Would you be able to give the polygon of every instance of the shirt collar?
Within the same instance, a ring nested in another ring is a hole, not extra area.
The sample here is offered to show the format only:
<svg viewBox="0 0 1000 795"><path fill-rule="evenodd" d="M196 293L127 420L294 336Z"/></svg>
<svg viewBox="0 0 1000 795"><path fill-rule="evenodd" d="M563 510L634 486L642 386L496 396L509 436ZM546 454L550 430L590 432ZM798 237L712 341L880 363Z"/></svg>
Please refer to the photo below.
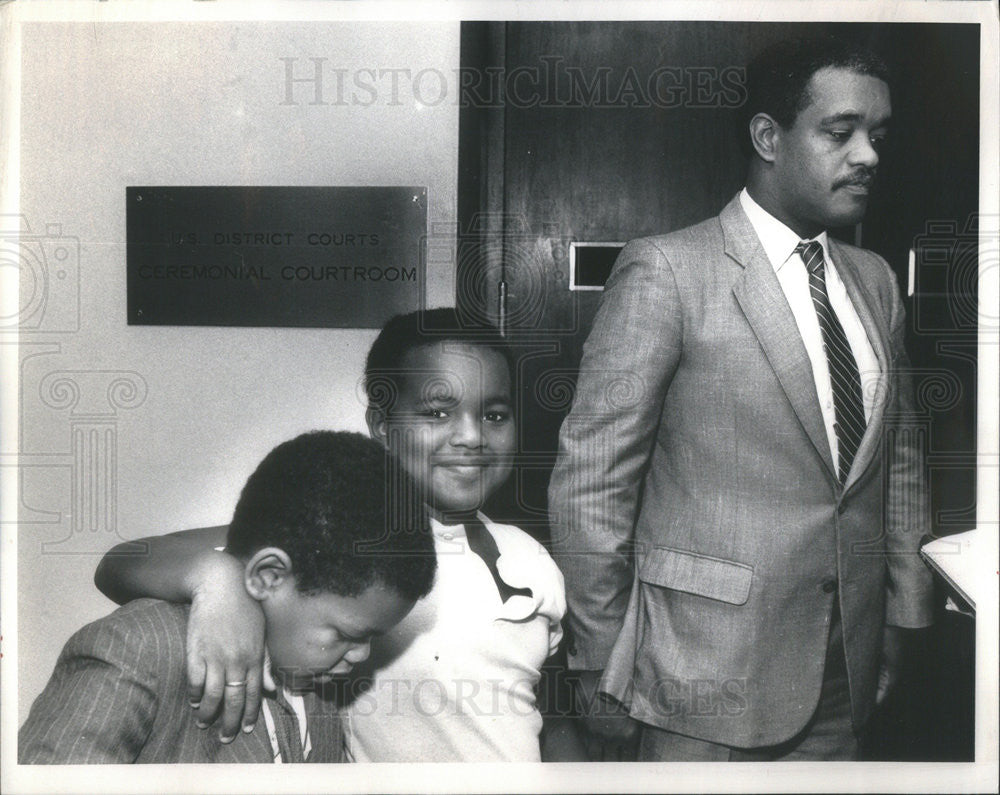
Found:
<svg viewBox="0 0 1000 795"><path fill-rule="evenodd" d="M433 517L430 517L430 522L432 534L437 537L446 537L447 541L455 538L462 537L466 535L464 524L445 524ZM477 511L475 516L485 525L489 521L485 515L481 512Z"/></svg>
<svg viewBox="0 0 1000 795"><path fill-rule="evenodd" d="M288 704L294 704L296 699L302 699L302 693L290 690L283 686L279 688L271 671L271 662L268 651L265 647L261 681L262 690L265 697L277 700L279 694Z"/></svg>
<svg viewBox="0 0 1000 795"><path fill-rule="evenodd" d="M793 256L795 247L802 241L795 232L759 205L744 188L739 194L740 202L758 237L766 255L776 272ZM825 260L829 261L827 233L825 230L813 239L822 246Z"/></svg>
<svg viewBox="0 0 1000 795"><path fill-rule="evenodd" d="M278 688L271 672L271 663L268 651L265 647L264 660L262 672L262 687L265 693L273 697L277 694Z"/></svg>

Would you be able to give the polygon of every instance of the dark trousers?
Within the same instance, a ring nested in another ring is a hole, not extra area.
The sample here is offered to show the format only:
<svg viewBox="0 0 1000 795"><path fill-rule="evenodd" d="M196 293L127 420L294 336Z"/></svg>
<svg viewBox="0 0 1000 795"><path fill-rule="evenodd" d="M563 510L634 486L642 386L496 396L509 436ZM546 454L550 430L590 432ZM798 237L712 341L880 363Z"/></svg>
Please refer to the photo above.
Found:
<svg viewBox="0 0 1000 795"><path fill-rule="evenodd" d="M639 761L797 761L848 761L856 759L858 754L858 740L852 725L851 708L841 623L839 609L834 608L827 648L821 692L816 710L803 730L790 739L775 746L744 749L731 747L674 733L643 723L638 754Z"/></svg>

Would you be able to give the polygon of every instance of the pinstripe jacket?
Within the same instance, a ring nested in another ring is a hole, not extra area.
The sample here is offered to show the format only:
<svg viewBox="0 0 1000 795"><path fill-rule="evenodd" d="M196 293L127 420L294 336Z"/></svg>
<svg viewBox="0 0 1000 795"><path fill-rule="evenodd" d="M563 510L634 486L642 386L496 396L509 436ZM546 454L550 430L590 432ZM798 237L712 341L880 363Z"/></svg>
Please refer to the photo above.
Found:
<svg viewBox="0 0 1000 795"><path fill-rule="evenodd" d="M18 757L21 764L145 763L271 763L274 756L263 719L258 721L252 734L239 734L231 744L221 744L217 731L199 729L187 700L185 673L185 641L188 607L150 599L130 602L113 613L86 626L73 635L64 647L48 684L33 705L18 737ZM342 762L343 739L340 721L331 703L310 692L305 700L312 746L309 762Z"/></svg>

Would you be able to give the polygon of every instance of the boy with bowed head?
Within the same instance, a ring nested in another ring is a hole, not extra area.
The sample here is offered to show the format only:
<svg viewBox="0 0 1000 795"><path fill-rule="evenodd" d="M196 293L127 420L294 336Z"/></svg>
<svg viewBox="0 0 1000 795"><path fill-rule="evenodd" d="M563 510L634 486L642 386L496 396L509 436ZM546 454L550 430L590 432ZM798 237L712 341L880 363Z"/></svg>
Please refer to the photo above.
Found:
<svg viewBox="0 0 1000 795"><path fill-rule="evenodd" d="M262 720L228 744L200 729L184 694L185 636L189 623L187 606L149 599L136 600L78 631L65 646L47 687L36 701L19 735L20 764L266 762L342 762L343 736L340 720L322 685L344 675L368 656L371 639L397 624L432 587L435 565L432 542L422 521L420 504L405 506L385 498L385 457L378 445L355 433L313 432L281 444L267 455L245 484L226 536L226 554L242 599L254 605L258 620L250 627L235 613L212 629L223 636L256 635L260 623L265 631L260 649L265 661L252 686L256 700L263 695ZM243 695L249 681L244 677L225 681L225 691ZM413 525L399 524L399 517L411 517Z"/></svg>

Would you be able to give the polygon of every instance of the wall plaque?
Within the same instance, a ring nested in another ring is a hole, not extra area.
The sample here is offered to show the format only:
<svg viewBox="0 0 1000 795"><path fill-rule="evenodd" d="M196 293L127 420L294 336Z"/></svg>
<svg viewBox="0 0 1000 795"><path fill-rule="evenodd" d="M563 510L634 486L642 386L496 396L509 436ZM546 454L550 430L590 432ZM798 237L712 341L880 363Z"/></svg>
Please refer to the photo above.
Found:
<svg viewBox="0 0 1000 795"><path fill-rule="evenodd" d="M423 248L426 231L426 187L234 187L127 187L127 309L129 325L275 326L280 327L381 327L390 316L420 308L425 283Z"/></svg>

